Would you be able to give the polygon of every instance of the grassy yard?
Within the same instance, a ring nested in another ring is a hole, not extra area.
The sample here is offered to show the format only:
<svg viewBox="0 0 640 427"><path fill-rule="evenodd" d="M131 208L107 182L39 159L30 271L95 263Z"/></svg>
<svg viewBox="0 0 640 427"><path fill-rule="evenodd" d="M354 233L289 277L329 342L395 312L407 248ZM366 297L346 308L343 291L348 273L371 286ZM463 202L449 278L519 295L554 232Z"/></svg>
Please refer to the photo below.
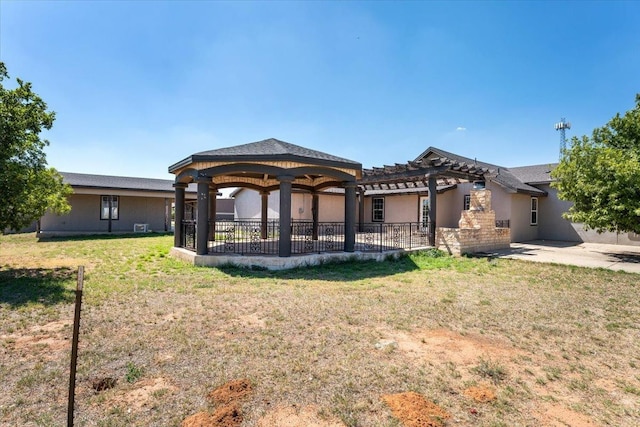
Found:
<svg viewBox="0 0 640 427"><path fill-rule="evenodd" d="M474 426L639 426L640 418L640 275L515 261L441 257L419 253L396 261L336 264L284 272L198 268L168 257L172 236L161 236L58 239L38 242L32 234L0 236L0 426L65 426L76 266L86 266L76 398L76 426L179 426L188 416L205 411L212 413L219 405L206 397L212 390L232 380L247 379L253 390L237 404L246 426L270 426L286 420L301 425L394 426L411 425ZM413 391L449 414L421 424L403 423L391 413L389 395ZM95 382L108 377L117 380L113 389L94 391Z"/></svg>

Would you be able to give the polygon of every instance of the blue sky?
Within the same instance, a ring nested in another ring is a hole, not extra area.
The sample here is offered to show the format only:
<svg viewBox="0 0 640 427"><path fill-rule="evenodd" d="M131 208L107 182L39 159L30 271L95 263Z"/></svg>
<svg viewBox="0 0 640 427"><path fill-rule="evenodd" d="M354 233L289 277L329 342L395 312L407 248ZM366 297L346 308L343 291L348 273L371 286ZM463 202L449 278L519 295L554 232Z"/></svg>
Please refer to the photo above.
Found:
<svg viewBox="0 0 640 427"><path fill-rule="evenodd" d="M557 162L560 138L553 125L565 116L573 125L567 136L588 134L613 116L633 108L635 95L640 89L640 2L305 2L15 1L0 0L0 60L6 63L10 76L32 82L35 90L58 115L52 130L45 135L51 143L47 150L49 164L61 171L168 178L167 167L195 152L252 142L272 137L361 162L366 167L405 162L431 146L503 166Z"/></svg>

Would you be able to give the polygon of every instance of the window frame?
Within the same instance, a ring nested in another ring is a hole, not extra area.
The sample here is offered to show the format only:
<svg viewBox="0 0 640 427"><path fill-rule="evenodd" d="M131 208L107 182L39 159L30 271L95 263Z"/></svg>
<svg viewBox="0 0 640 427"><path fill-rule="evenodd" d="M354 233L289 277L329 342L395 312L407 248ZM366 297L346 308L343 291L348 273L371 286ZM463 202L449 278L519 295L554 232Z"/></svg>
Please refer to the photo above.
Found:
<svg viewBox="0 0 640 427"><path fill-rule="evenodd" d="M537 226L539 222L539 202L538 197L534 197L532 196L530 200L530 225L533 226Z"/></svg>
<svg viewBox="0 0 640 427"><path fill-rule="evenodd" d="M463 210L470 210L470 194L465 194L463 197Z"/></svg>
<svg viewBox="0 0 640 427"><path fill-rule="evenodd" d="M384 197L372 197L371 212L371 213L372 222L384 222L385 220L385 205L386 205ZM380 201L381 203L381 208L376 208L376 201ZM376 213L380 213L380 217L378 218L376 217Z"/></svg>
<svg viewBox="0 0 640 427"><path fill-rule="evenodd" d="M119 200L119 196L115 195L100 195L100 221L115 221L119 220L119 211L120 205ZM105 216L105 209L107 210Z"/></svg>

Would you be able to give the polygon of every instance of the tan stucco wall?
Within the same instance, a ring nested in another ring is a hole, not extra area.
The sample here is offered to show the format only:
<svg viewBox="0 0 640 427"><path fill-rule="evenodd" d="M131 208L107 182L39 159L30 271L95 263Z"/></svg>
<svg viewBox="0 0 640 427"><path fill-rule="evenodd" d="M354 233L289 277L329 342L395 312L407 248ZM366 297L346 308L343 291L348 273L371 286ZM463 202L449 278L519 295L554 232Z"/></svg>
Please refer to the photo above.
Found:
<svg viewBox="0 0 640 427"><path fill-rule="evenodd" d="M254 190L244 189L235 195L235 215L236 219L261 219L261 197L260 193ZM344 222L344 198L342 194L320 194L319 199L319 213L318 218L319 222ZM312 221L312 193L294 192L291 199L291 218L295 221ZM277 219L279 216L279 191L275 191L270 193L268 201L268 219Z"/></svg>
<svg viewBox="0 0 640 427"><path fill-rule="evenodd" d="M511 211L510 220L511 236L512 242L523 242L538 239L539 226L531 225L530 223L531 201L531 196L523 194L511 194ZM544 197L538 197L539 202ZM540 213L538 217L540 221Z"/></svg>
<svg viewBox="0 0 640 427"><path fill-rule="evenodd" d="M108 232L108 220L100 220L101 196L97 195L74 194L69 197L69 202L72 208L70 213L60 216L48 212L41 218L41 232ZM119 196L119 220L112 220L112 232L132 232L135 223L149 224L149 229L160 232L165 231L165 221L166 203L171 203L170 199L151 197L137 197Z"/></svg>
<svg viewBox="0 0 640 427"><path fill-rule="evenodd" d="M598 233L593 230L585 230L584 225L579 223L573 223L562 217L563 213L568 211L572 204L571 202L558 199L557 194L557 190L549 185L540 185L539 188L549 193L548 197L540 199L540 213L539 224L540 230L539 239L581 242L614 244L629 245L640 245L640 235L632 233L621 233L619 234L611 232Z"/></svg>

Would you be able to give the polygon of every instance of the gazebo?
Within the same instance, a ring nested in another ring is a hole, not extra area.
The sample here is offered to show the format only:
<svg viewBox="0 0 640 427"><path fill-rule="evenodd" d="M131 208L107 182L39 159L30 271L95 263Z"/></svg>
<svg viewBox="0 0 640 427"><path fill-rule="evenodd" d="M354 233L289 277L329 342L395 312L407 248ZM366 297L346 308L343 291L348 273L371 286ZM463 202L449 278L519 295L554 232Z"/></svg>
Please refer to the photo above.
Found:
<svg viewBox="0 0 640 427"><path fill-rule="evenodd" d="M277 256L291 257L291 202L292 188L312 193L313 235L317 239L318 221L318 193L330 187L341 187L344 192L344 252L355 252L356 194L357 180L362 177L362 165L357 162L271 138L266 140L193 154L169 167L169 172L175 174L175 226L174 247L184 247L187 230L184 225L185 199L185 188L192 182L197 183L197 213L195 225L195 250L197 255L206 255L209 251L209 240L215 240L216 193L222 188L237 187L248 188L261 192L262 202L259 239L267 240L267 206L269 193L276 190L280 191Z"/></svg>

